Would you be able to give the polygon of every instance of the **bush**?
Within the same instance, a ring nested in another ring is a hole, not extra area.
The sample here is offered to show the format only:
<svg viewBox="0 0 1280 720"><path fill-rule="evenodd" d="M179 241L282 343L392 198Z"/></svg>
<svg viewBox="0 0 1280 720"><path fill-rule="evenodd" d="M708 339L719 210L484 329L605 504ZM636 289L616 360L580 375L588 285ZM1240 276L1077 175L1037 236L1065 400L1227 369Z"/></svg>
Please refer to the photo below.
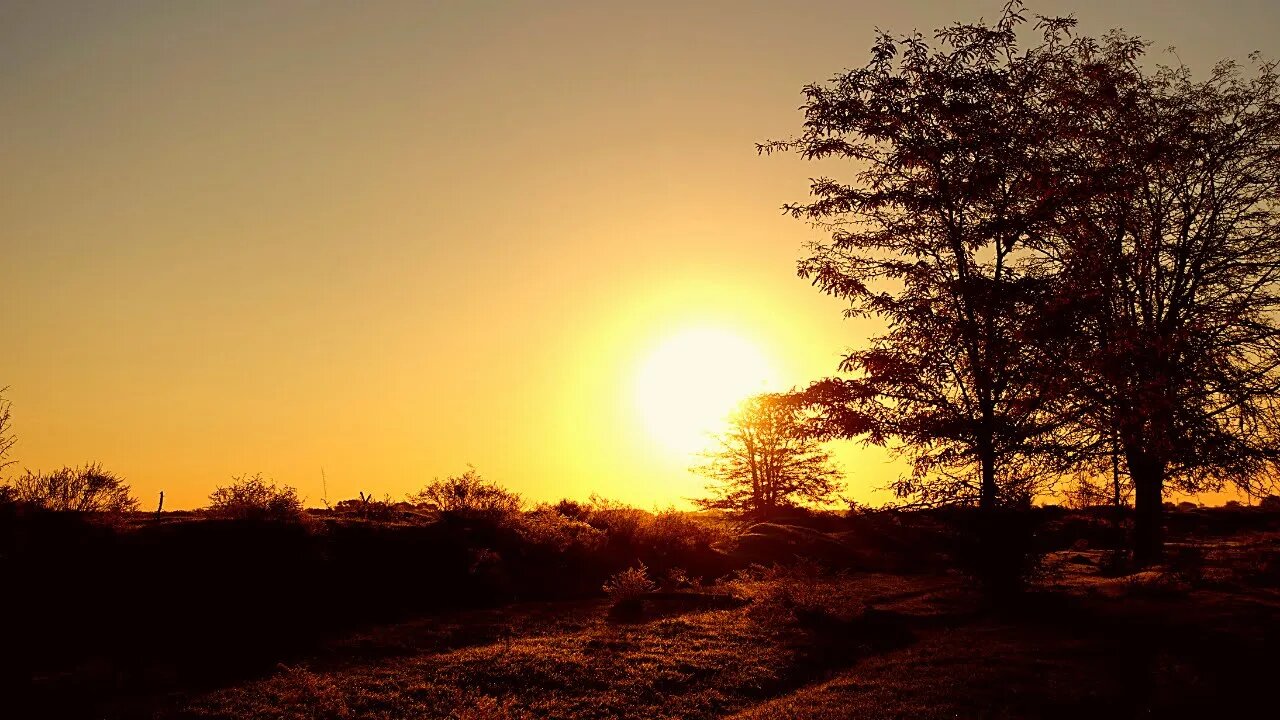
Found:
<svg viewBox="0 0 1280 720"><path fill-rule="evenodd" d="M523 541L529 544L548 547L562 553L571 550L582 552L595 552L603 548L607 540L604 533L583 521L564 516L552 508L544 507L528 513L514 516L511 525Z"/></svg>
<svg viewBox="0 0 1280 720"><path fill-rule="evenodd" d="M828 574L821 564L806 558L798 558L784 564L776 563L769 565L754 564L746 569L737 573L733 585L750 588L749 594L754 594L756 602L751 613L758 619L768 619L774 621L792 622L804 615L829 611L830 605L839 603L840 599L833 596L828 580L836 576Z"/></svg>
<svg viewBox="0 0 1280 720"><path fill-rule="evenodd" d="M435 481L410 497L412 502L442 511L466 515L501 516L519 512L522 502L519 495L481 477L473 467L462 474Z"/></svg>
<svg viewBox="0 0 1280 720"><path fill-rule="evenodd" d="M660 512L653 516L652 522L648 525L646 534L655 545L660 544L671 550L690 552L706 548L716 541L728 538L707 523L701 521L695 515L673 509L669 509Z"/></svg>
<svg viewBox="0 0 1280 720"><path fill-rule="evenodd" d="M652 515L646 511L600 497L592 494L589 508L583 517L590 525L605 532L609 536L611 544L631 546L636 543L641 533L641 528L651 521Z"/></svg>
<svg viewBox="0 0 1280 720"><path fill-rule="evenodd" d="M570 499L562 499L552 507L554 510L563 516L575 519L582 519L586 517L590 511L590 506Z"/></svg>
<svg viewBox="0 0 1280 720"><path fill-rule="evenodd" d="M1106 550L1099 563L1099 574L1105 577L1118 577L1132 574L1135 569L1132 554L1127 548Z"/></svg>
<svg viewBox="0 0 1280 720"><path fill-rule="evenodd" d="M701 583L699 579L695 577L691 577L686 571L678 567L674 567L667 572L666 576L661 584L662 589L668 591L676 591L692 589L696 589L700 587Z"/></svg>
<svg viewBox="0 0 1280 720"><path fill-rule="evenodd" d="M286 485L278 486L258 473L251 476L247 475L234 477L231 485L219 487L209 496L210 502L208 509L210 515L224 519L255 521L296 522L304 519L302 502L294 488Z"/></svg>
<svg viewBox="0 0 1280 720"><path fill-rule="evenodd" d="M1259 545L1255 545L1242 549L1238 554L1239 573L1250 585L1272 588L1280 587L1280 549Z"/></svg>
<svg viewBox="0 0 1280 720"><path fill-rule="evenodd" d="M137 510L139 502L130 494L130 489L123 479L102 468L100 464L88 464L81 468L66 467L48 474L27 472L7 486L4 494L12 501L24 503L50 511L89 512L115 514Z"/></svg>
<svg viewBox="0 0 1280 720"><path fill-rule="evenodd" d="M646 593L653 592L657 586L648 576L648 568L641 562L636 566L615 574L602 588L616 606L635 602Z"/></svg>
<svg viewBox="0 0 1280 720"><path fill-rule="evenodd" d="M966 508L955 510L952 560L960 570L978 582L987 595L993 599L1007 598L1022 591L1028 583L1040 577L1045 571L1044 562L1046 547L1040 531L1043 518L1036 510L1011 509L983 510Z"/></svg>
<svg viewBox="0 0 1280 720"><path fill-rule="evenodd" d="M360 491L358 499L348 499L340 501L334 505L333 510L337 513L351 515L372 520L389 520L395 516L395 510L388 494L380 500L375 500L372 495Z"/></svg>
<svg viewBox="0 0 1280 720"><path fill-rule="evenodd" d="M1193 586L1199 585L1203 582L1205 574L1206 560L1204 552L1197 547L1184 545L1170 548L1166 553L1165 564L1167 572L1173 575L1179 580Z"/></svg>

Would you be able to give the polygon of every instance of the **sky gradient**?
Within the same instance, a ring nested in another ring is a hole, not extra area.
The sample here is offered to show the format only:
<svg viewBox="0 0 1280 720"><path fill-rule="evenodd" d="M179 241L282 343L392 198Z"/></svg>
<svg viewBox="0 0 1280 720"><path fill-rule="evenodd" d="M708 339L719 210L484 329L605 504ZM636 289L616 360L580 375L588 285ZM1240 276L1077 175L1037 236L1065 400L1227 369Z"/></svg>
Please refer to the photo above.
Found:
<svg viewBox="0 0 1280 720"><path fill-rule="evenodd" d="M170 508L200 507L213 487L238 474L262 471L319 504L323 468L331 501L362 491L399 496L468 465L537 501L599 494L651 507L698 495L702 484L643 430L630 394L639 363L662 339L691 326L723 328L763 347L784 388L833 372L842 347L862 341L875 324L841 320L840 305L793 276L802 243L820 235L777 209L804 196L811 169L793 157L757 158L753 143L796 132L801 86L865 62L875 27L902 32L999 14L999 2L295 2L41 2L0 2L0 259L0 386L10 385L19 468L47 469L97 460L128 479L147 507L162 488ZM1266 2L1042 2L1032 12L1077 15L1086 34L1124 26L1203 72L1217 59L1274 53L1280 6ZM876 451L842 451L852 497L871 502L896 470Z"/></svg>

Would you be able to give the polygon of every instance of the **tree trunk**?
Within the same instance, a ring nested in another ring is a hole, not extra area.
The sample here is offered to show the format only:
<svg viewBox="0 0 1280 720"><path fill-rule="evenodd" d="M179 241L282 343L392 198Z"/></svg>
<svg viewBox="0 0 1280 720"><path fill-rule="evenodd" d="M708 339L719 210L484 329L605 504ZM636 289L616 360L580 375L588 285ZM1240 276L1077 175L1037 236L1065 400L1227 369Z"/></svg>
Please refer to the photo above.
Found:
<svg viewBox="0 0 1280 720"><path fill-rule="evenodd" d="M995 509L997 500L995 436L994 429L994 404L989 396L989 392L983 391L980 409L980 419L977 442L981 474L981 482L979 500L979 508L985 510ZM980 382L986 382L984 377Z"/></svg>
<svg viewBox="0 0 1280 720"><path fill-rule="evenodd" d="M1122 548L1124 543L1123 522L1125 513L1122 495L1119 462L1120 449L1118 438L1118 433L1113 432L1111 439L1112 489L1113 493L1112 502L1114 547L1118 550Z"/></svg>
<svg viewBox="0 0 1280 720"><path fill-rule="evenodd" d="M979 499L979 508L985 510L995 509L997 498L997 493L995 467L995 455L989 440L980 443L979 455L981 474L981 483Z"/></svg>
<svg viewBox="0 0 1280 720"><path fill-rule="evenodd" d="M1163 504L1162 493L1165 467L1161 460L1141 457L1135 462L1130 460L1130 471L1135 489L1134 559L1137 566L1146 566L1159 561L1162 557L1163 545Z"/></svg>

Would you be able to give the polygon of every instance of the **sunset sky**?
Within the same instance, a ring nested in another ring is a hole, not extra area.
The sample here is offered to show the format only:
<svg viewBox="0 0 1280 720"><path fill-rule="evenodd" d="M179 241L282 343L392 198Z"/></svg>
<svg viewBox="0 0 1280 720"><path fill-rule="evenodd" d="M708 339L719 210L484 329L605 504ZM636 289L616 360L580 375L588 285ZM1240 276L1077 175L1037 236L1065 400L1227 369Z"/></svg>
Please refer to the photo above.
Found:
<svg viewBox="0 0 1280 720"><path fill-rule="evenodd" d="M793 157L757 157L753 143L798 131L801 86L865 62L875 27L902 32L998 15L1000 2L480 2L67 2L0 2L0 380L13 404L16 471L98 461L127 478L147 508L162 488L170 508L197 507L230 476L261 471L320 504L322 467L331 501L366 491L398 497L468 465L537 501L600 494L651 508L700 494L687 448L660 432L671 409L651 397L687 358L702 372L674 395L697 395L713 380L781 390L833 372L842 347L862 341L875 325L841 319L839 305L794 276L794 261L818 232L779 213L781 203L803 198L812 169ZM1113 1L1032 2L1032 12L1078 15L1087 34L1123 25L1203 72L1216 60L1260 50L1274 57L1280 2ZM854 499L883 501L877 489L898 471L880 453L848 448L840 454Z"/></svg>

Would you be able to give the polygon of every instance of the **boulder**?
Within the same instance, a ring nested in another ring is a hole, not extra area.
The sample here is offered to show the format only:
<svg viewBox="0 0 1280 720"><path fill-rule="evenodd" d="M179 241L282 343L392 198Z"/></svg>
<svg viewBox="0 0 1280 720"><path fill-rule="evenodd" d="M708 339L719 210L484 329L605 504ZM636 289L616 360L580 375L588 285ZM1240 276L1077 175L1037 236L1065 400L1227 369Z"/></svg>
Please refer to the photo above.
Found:
<svg viewBox="0 0 1280 720"><path fill-rule="evenodd" d="M790 562L802 557L826 564L835 565L845 564L852 559L853 555L847 546L828 535L812 529L798 526L769 523L760 523L750 527L738 540L735 556L747 562L765 564Z"/></svg>

